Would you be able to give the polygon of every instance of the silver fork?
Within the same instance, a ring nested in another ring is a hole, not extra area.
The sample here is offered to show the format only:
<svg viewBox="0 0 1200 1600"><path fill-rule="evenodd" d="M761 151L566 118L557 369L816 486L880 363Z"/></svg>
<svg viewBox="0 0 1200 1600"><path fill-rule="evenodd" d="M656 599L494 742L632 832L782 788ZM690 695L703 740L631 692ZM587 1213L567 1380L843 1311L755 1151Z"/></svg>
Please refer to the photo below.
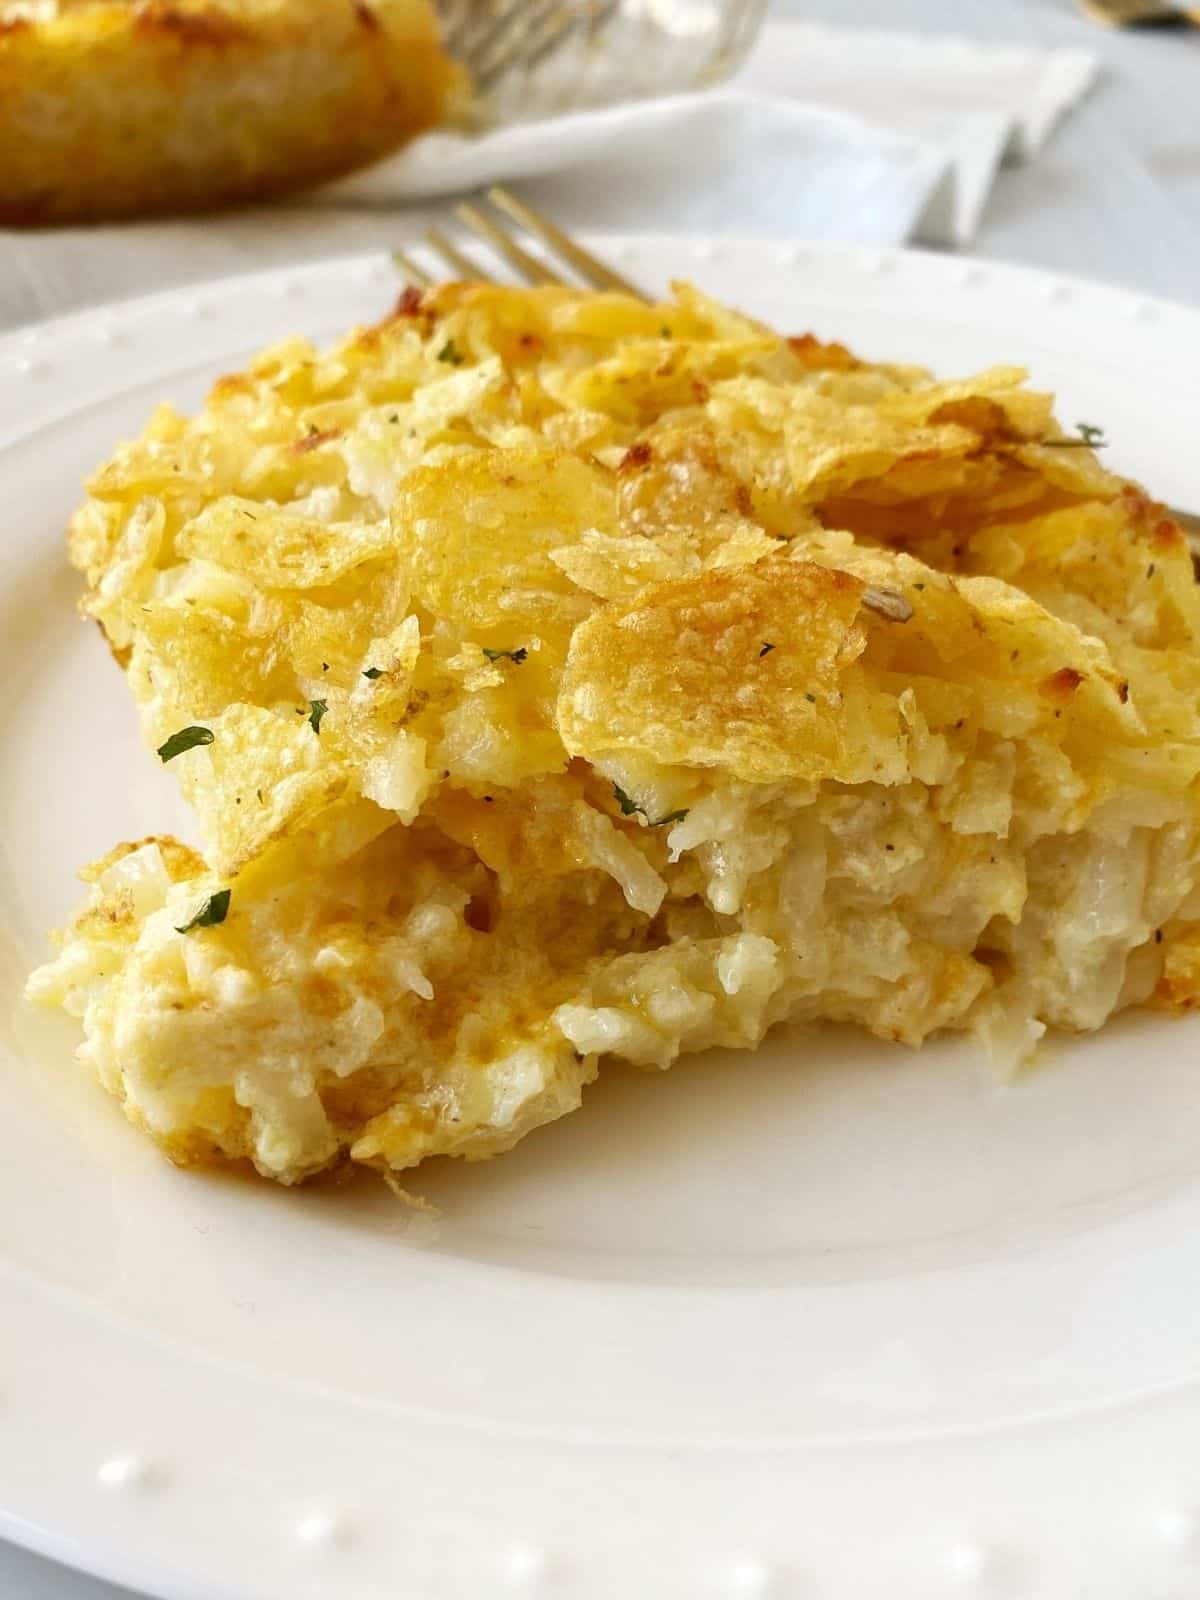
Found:
<svg viewBox="0 0 1200 1600"><path fill-rule="evenodd" d="M563 285L572 282L553 261L554 255L571 268L588 287L624 293L646 302L652 297L580 244L547 217L502 186L493 186L486 192L491 211L464 201L453 208L461 223L514 269L519 276L532 285ZM450 276L462 281L495 282L494 275L438 228L431 226L424 235L424 244L448 266ZM392 252L395 263L410 284L424 288L445 280L446 273L431 272L408 251L397 249ZM532 237L524 244L511 227L511 223ZM534 240L542 247L536 253L528 247Z"/></svg>
<svg viewBox="0 0 1200 1600"><path fill-rule="evenodd" d="M729 76L750 51L769 0L577 0L435 0L448 52L467 68L473 89L460 113L475 124L523 122L552 113L577 110L709 86Z"/></svg>
<svg viewBox="0 0 1200 1600"><path fill-rule="evenodd" d="M494 186L486 192L491 211L466 201L455 206L455 214L467 230L513 268L520 278L533 285L564 285L572 282L553 258L569 267L586 286L623 293L646 302L653 298L575 240L549 218L502 186ZM462 281L495 282L495 275L436 226L426 230L423 242L431 253L448 267L448 277ZM447 273L431 271L407 250L393 250L394 261L409 283L422 289L446 280ZM1179 524L1188 539L1200 578L1200 515L1168 506L1168 515ZM512 225L529 237L523 241Z"/></svg>

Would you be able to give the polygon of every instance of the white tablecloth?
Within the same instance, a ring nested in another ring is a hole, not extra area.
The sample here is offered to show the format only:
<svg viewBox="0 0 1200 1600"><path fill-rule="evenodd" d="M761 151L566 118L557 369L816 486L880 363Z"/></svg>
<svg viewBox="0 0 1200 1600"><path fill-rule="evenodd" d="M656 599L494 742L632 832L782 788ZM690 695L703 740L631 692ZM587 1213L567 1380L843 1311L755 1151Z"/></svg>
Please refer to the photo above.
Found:
<svg viewBox="0 0 1200 1600"><path fill-rule="evenodd" d="M1196 87L1200 79L1200 34L1110 33L1083 22L1071 0L853 0L774 0L775 13L838 24L963 34L982 42L1082 46L1100 54L1106 66L1101 83L1070 117L1037 162L1002 172L979 233L978 253L1112 280L1150 292L1200 303L1200 125ZM0 1595L6 1600L132 1600L127 1591L70 1572L0 1543Z"/></svg>

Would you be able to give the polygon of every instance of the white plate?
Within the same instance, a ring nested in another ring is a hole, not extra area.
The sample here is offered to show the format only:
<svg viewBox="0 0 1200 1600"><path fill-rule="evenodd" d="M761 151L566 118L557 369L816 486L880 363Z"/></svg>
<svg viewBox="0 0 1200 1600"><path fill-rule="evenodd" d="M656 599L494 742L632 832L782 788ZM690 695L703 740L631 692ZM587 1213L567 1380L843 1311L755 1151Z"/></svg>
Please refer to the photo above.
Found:
<svg viewBox="0 0 1200 1600"><path fill-rule="evenodd" d="M573 1116L492 1165L433 1165L413 1185L442 1208L438 1222L406 1211L382 1185L299 1193L172 1170L70 1061L71 1028L19 1016L0 1033L4 1078L0 1194L0 1533L103 1574L175 1598L478 1600L508 1591L588 1600L705 1600L705 1596L932 1597L959 1584L1049 1600L1172 1600L1195 1592L1200 1498L1200 1024L1141 1017L1048 1053L1042 1069L1005 1091L953 1042L912 1056L849 1034L814 1035L648 1077L611 1073ZM75 899L74 868L115 841L181 822L172 784L139 749L128 695L96 631L76 621L60 537L83 475L163 397L185 405L260 344L298 329L322 339L386 310L397 288L383 259L328 263L140 300L0 340L0 729L0 926L7 1019L24 973ZM1020 358L1062 395L1061 417L1106 425L1113 460L1169 498L1200 503L1195 416L1200 314L1088 284L946 258L656 241L612 243L626 271L650 285L681 272L785 326L849 340L874 356L924 360L949 373Z"/></svg>

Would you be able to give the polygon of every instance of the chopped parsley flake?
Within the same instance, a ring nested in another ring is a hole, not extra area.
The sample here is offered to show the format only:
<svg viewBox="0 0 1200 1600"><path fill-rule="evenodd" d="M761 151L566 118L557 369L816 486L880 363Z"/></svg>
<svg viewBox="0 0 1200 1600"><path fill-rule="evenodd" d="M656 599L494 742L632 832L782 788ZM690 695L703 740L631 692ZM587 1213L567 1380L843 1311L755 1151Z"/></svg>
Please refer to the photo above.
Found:
<svg viewBox="0 0 1200 1600"><path fill-rule="evenodd" d="M1079 437L1075 439L1066 437L1041 441L1046 446L1060 448L1090 448L1097 449L1106 447L1107 441L1104 435L1104 430L1101 426L1083 422L1075 424Z"/></svg>
<svg viewBox="0 0 1200 1600"><path fill-rule="evenodd" d="M376 667L371 667L364 670L361 675L370 681L374 681L383 675L383 669Z"/></svg>
<svg viewBox="0 0 1200 1600"><path fill-rule="evenodd" d="M507 658L516 664L520 664L526 660L528 653L527 647L520 647L515 650L495 650L484 647L482 652L489 661L494 663L499 660Z"/></svg>
<svg viewBox="0 0 1200 1600"><path fill-rule="evenodd" d="M816 703L816 696L810 692L806 692L805 698L809 703L814 704Z"/></svg>
<svg viewBox="0 0 1200 1600"><path fill-rule="evenodd" d="M196 928L204 928L219 925L225 921L229 908L231 897L231 890L227 888L215 892L205 901L191 920L175 930L180 933L187 933Z"/></svg>
<svg viewBox="0 0 1200 1600"><path fill-rule="evenodd" d="M179 730L168 738L157 750L160 760L165 764L181 754L196 747L211 745L216 737L208 727L192 725Z"/></svg>
<svg viewBox="0 0 1200 1600"><path fill-rule="evenodd" d="M768 641L763 643L759 652L760 659L776 648L773 643Z"/></svg>
<svg viewBox="0 0 1200 1600"><path fill-rule="evenodd" d="M321 722L329 709L325 700L315 700L310 702L308 720L314 732L319 735Z"/></svg>
<svg viewBox="0 0 1200 1600"><path fill-rule="evenodd" d="M618 802L622 816L626 816L638 813L645 814L642 807L631 799L631 798L621 787L614 783L613 788L614 795Z"/></svg>
<svg viewBox="0 0 1200 1600"><path fill-rule="evenodd" d="M438 361L455 366L461 365L465 359L456 346L454 340L449 338L438 353L437 357Z"/></svg>
<svg viewBox="0 0 1200 1600"><path fill-rule="evenodd" d="M650 827L660 827L684 819L689 813L687 808L673 811L656 820L651 820L643 807L632 799L621 787L614 783L613 791L623 816L639 814L645 818Z"/></svg>
<svg viewBox="0 0 1200 1600"><path fill-rule="evenodd" d="M323 673L329 671L329 664L326 662L322 662L321 669Z"/></svg>

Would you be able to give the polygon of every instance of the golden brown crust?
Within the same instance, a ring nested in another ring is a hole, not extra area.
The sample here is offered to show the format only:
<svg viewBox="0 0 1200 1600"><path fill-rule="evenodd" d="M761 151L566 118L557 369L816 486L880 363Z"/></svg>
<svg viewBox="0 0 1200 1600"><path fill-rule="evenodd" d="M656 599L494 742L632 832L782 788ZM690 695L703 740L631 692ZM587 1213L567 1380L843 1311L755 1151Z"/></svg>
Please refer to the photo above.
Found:
<svg viewBox="0 0 1200 1600"><path fill-rule="evenodd" d="M440 119L458 74L441 49L428 0L99 0L92 5L64 6L50 22L0 21L0 140L6 155L0 173L0 223L32 225L182 212L261 200L337 177L388 153Z"/></svg>
<svg viewBox="0 0 1200 1600"><path fill-rule="evenodd" d="M148 845L157 845L168 873L173 881L182 881L204 871L203 860L193 848L181 842L172 835L151 835L138 840L119 843L104 856L82 868L78 874L85 883L96 883L110 867Z"/></svg>

